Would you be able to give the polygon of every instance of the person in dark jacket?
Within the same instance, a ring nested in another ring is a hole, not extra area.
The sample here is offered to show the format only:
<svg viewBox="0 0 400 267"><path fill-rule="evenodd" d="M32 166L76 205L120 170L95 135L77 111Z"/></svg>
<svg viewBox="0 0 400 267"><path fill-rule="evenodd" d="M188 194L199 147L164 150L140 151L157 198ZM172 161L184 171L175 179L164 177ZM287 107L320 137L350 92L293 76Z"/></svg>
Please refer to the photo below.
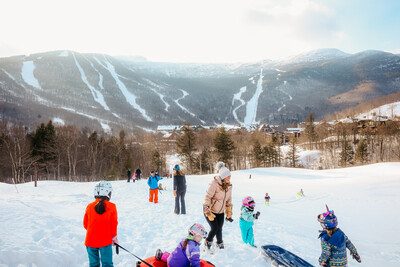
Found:
<svg viewBox="0 0 400 267"><path fill-rule="evenodd" d="M132 172L131 172L130 168L128 168L127 173L128 180L126 181L129 183L132 176Z"/></svg>
<svg viewBox="0 0 400 267"><path fill-rule="evenodd" d="M173 172L173 177L174 175L173 182L173 191L175 198L175 211L174 209L175 214L186 214L185 203L184 196L185 198L186 190L186 180L185 176L181 170L179 165L175 165Z"/></svg>
<svg viewBox="0 0 400 267"><path fill-rule="evenodd" d="M135 173L136 171L136 179L139 180L140 179L141 171L139 168L137 169L136 169Z"/></svg>

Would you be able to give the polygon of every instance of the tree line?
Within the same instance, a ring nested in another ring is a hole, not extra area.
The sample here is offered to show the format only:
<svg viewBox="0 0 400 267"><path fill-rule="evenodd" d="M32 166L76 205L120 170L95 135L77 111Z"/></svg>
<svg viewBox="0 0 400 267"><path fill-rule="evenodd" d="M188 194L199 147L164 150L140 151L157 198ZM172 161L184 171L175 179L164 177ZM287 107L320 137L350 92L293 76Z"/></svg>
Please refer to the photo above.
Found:
<svg viewBox="0 0 400 267"><path fill-rule="evenodd" d="M362 128L358 123L340 123L333 125L325 123L315 124L312 112L304 124L304 132L299 136L291 136L287 144L283 141L281 132L267 134L260 131L248 131L244 129L229 131L223 127L213 130L201 128L196 130L186 123L172 145L164 139L162 133L146 132L137 132L127 135L122 129L117 136L110 136L92 131L87 128L79 129L73 125L63 126L54 126L51 120L47 124L41 123L33 132L21 125L13 125L4 120L0 126L0 182L17 183L32 181L36 169L39 180L86 181L125 179L128 167L133 171L139 167L142 171L145 179L151 170L158 170L164 176L169 170L166 161L168 156L178 154L183 162L186 174L204 174L213 173L216 161L223 161L232 170L262 167L304 167L304 162L299 162L299 152L303 150L318 150L319 160L307 166L316 169L344 167L380 162L400 161L400 127L399 122L390 121L378 123L373 127Z"/></svg>

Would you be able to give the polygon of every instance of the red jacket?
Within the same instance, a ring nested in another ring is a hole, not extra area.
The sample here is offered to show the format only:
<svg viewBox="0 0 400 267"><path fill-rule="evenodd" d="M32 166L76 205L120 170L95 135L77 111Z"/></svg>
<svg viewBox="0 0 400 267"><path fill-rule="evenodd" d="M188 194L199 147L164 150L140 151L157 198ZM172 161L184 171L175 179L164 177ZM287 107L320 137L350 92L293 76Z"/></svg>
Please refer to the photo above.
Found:
<svg viewBox="0 0 400 267"><path fill-rule="evenodd" d="M96 248L107 246L112 244L112 237L117 236L117 224L118 226L116 205L106 200L105 199L104 203L106 207L106 211L102 214L98 214L95 210L95 206L101 199L97 199L88 205L86 209L83 221L84 228L87 230L85 242L85 246Z"/></svg>

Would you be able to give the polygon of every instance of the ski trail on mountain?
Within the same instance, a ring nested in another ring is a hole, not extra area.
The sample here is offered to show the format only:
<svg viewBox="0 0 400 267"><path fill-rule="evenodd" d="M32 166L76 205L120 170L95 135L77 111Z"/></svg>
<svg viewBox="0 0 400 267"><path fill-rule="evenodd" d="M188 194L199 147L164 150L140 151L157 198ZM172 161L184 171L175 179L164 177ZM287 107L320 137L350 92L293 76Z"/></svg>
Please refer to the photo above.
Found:
<svg viewBox="0 0 400 267"><path fill-rule="evenodd" d="M246 106L246 115L244 120L244 124L249 125L256 123L256 119L258 104L259 98L262 92L263 92L262 85L262 80L264 76L262 75L263 69L261 68L260 72L260 76L258 81L257 84L257 88L255 93L251 99L248 102Z"/></svg>
<svg viewBox="0 0 400 267"><path fill-rule="evenodd" d="M238 93L234 94L232 102L232 107L234 104L235 100L239 101L241 104L234 109L233 109L232 113L235 119L238 123L241 123L238 118L236 111L237 110L244 105L245 105L245 102L242 98L241 100L241 96L247 89L247 87L245 86L239 89L241 90Z"/></svg>
<svg viewBox="0 0 400 267"><path fill-rule="evenodd" d="M21 75L25 83L26 83L31 86L42 90L41 86L40 86L39 82L34 75L35 65L33 61L24 61L23 64L21 71Z"/></svg>
<svg viewBox="0 0 400 267"><path fill-rule="evenodd" d="M105 101L104 98L103 94L90 84L89 81L88 81L84 71L77 60L74 53L72 53L75 63L81 75L81 77L82 81L86 84L89 89L90 90L94 100L101 105L104 109L109 111L110 110Z"/></svg>
<svg viewBox="0 0 400 267"><path fill-rule="evenodd" d="M128 91L128 90L124 83L119 79L119 75L116 73L115 68L106 58L104 58L106 65L102 64L101 61L94 57L97 62L107 70L108 70L111 75L114 79L117 85L124 96L126 100L134 109L138 110L147 121L152 121L152 120L146 113L146 111L137 104L137 98L135 95Z"/></svg>
<svg viewBox="0 0 400 267"><path fill-rule="evenodd" d="M188 95L190 95L187 92L181 89L179 89L183 94L184 95L180 98L173 101L181 108L181 109L189 114L194 117L197 118L195 114L191 112L186 108L179 103L179 101L183 99ZM198 118L204 125L205 122L204 121Z"/></svg>
<svg viewBox="0 0 400 267"><path fill-rule="evenodd" d="M94 65L91 61L84 56L84 57L89 63L96 72L98 73L99 77L99 82L98 84L101 89L104 90L103 81L103 76Z"/></svg>
<svg viewBox="0 0 400 267"><path fill-rule="evenodd" d="M145 80L151 87L148 88L159 96L161 101L165 104L165 110L167 113L170 106L165 100L165 95L164 95L157 91L153 88L152 87L158 88L159 89L163 89L163 87L157 84L150 80L146 79Z"/></svg>
<svg viewBox="0 0 400 267"><path fill-rule="evenodd" d="M289 97L289 101L290 101L294 98L293 97L282 89L280 89L280 91ZM280 108L279 107L277 111L280 112L285 106L286 108L286 104L284 102L283 104ZM284 81L284 85L286 85L287 81Z"/></svg>

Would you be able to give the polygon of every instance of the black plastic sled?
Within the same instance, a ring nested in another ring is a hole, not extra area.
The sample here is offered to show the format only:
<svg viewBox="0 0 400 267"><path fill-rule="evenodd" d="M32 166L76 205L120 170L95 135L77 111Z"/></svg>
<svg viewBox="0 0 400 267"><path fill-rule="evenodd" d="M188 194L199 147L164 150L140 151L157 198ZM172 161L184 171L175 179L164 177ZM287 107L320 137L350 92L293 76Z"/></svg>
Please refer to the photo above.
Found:
<svg viewBox="0 0 400 267"><path fill-rule="evenodd" d="M265 256L271 261L274 266L283 267L313 267L313 265L312 265L296 255L278 246L272 245L265 245L261 247L261 248Z"/></svg>

